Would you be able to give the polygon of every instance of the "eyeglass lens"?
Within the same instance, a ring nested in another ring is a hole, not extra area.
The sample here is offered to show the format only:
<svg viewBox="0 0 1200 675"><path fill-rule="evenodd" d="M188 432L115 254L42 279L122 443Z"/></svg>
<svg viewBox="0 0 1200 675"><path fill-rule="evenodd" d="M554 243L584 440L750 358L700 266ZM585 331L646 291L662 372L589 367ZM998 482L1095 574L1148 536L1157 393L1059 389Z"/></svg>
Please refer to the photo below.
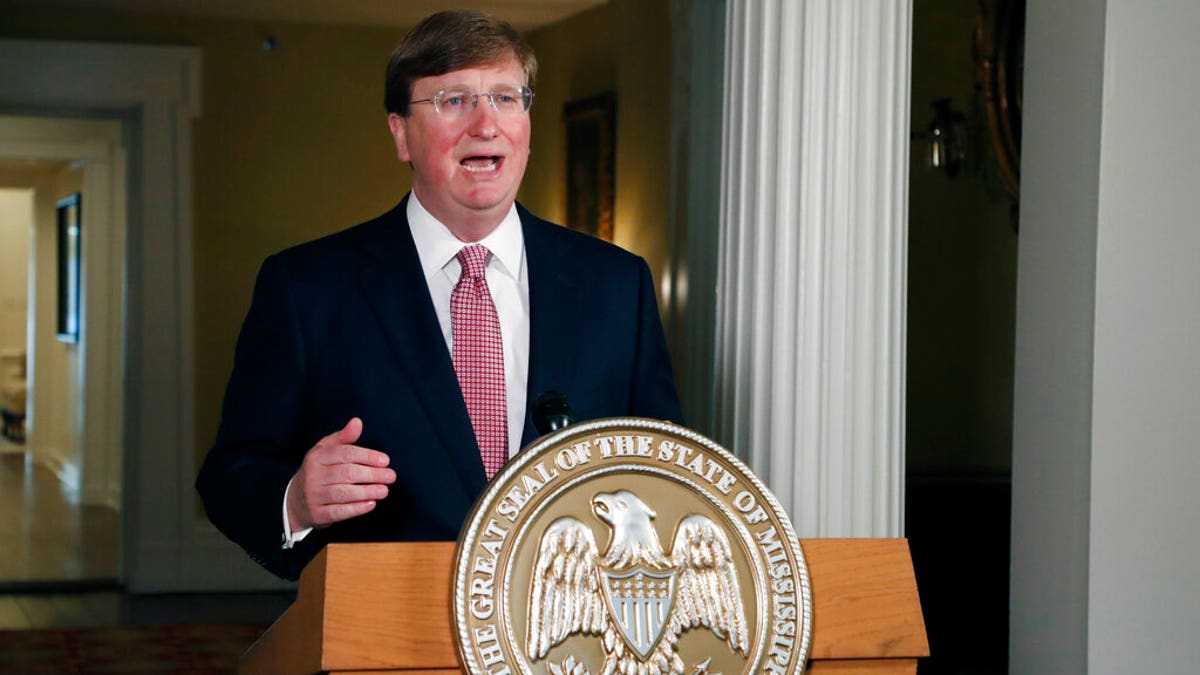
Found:
<svg viewBox="0 0 1200 675"><path fill-rule="evenodd" d="M486 97L497 112L505 114L527 111L533 99L533 92L525 87L506 87L478 94L464 89L449 89L440 91L431 98L439 114L462 115L467 113L477 106L479 97Z"/></svg>

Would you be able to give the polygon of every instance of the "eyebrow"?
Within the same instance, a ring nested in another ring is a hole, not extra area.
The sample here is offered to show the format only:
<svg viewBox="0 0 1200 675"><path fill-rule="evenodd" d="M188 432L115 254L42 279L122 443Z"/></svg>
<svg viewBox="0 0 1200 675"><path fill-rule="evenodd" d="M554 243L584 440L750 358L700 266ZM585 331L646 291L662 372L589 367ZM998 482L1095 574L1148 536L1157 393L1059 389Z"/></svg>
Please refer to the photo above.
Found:
<svg viewBox="0 0 1200 675"><path fill-rule="evenodd" d="M458 83L444 86L435 91L458 90L468 91L474 93L475 89L470 85ZM489 91L493 91L498 88L509 87L514 89L518 89L526 85L521 85L508 82L499 82L491 85L486 89Z"/></svg>

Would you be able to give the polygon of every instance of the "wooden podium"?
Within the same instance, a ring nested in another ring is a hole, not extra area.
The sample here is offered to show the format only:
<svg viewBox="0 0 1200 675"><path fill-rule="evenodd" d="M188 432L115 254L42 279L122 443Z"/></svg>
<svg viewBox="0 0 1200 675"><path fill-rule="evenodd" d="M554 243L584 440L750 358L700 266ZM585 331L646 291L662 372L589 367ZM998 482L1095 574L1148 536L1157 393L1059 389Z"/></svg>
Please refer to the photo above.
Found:
<svg viewBox="0 0 1200 675"><path fill-rule="evenodd" d="M297 600L242 657L239 672L243 675L307 675L319 673L360 675L454 673L460 669L453 634L450 597L454 543L384 544L336 544L327 546L302 573ZM809 569L813 600L813 637L807 673L851 675L916 674L917 659L929 653L907 541L903 539L805 539L800 542Z"/></svg>

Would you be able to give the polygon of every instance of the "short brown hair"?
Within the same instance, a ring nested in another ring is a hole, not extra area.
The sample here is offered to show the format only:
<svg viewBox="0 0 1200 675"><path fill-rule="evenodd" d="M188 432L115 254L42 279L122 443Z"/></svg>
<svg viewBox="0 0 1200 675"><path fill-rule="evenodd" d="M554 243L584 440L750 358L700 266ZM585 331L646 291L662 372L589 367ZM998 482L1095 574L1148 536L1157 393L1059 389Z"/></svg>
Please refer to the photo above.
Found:
<svg viewBox="0 0 1200 675"><path fill-rule="evenodd" d="M470 10L447 10L426 17L404 37L391 56L387 69L385 84L385 107L388 112L408 117L412 83L417 79L440 75L460 69L500 63L510 57L515 58L526 75L526 85L532 87L537 72L537 61L532 49L508 22L486 13Z"/></svg>

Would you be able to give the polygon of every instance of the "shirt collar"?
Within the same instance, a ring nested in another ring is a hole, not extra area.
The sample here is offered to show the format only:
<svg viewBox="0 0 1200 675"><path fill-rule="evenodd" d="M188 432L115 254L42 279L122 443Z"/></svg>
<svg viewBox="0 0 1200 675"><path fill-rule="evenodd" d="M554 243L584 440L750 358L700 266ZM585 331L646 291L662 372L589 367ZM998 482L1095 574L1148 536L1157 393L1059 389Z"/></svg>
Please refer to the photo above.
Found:
<svg viewBox="0 0 1200 675"><path fill-rule="evenodd" d="M468 245L454 236L446 226L439 221L422 206L414 192L410 191L406 211L409 225L422 267L424 276L427 282L455 259L460 249ZM477 243L485 246L492 252L494 260L500 264L501 271L519 280L524 248L523 236L520 220L514 204L496 228L487 236Z"/></svg>

